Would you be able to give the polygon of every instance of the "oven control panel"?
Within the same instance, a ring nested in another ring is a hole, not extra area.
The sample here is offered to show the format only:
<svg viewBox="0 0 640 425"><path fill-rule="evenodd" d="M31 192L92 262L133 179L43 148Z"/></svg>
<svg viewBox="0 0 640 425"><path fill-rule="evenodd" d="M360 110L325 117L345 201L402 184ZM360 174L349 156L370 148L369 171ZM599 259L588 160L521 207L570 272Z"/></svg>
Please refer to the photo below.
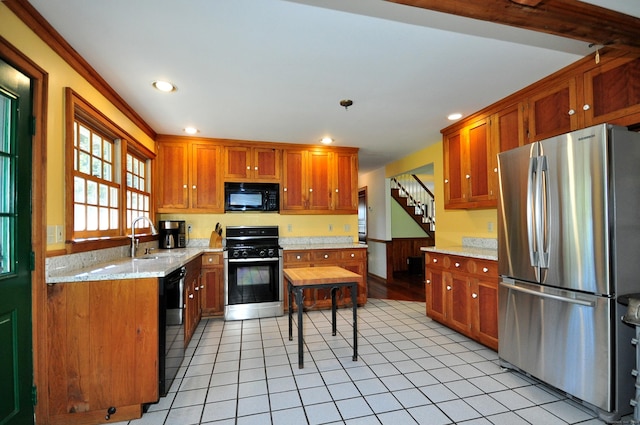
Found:
<svg viewBox="0 0 640 425"><path fill-rule="evenodd" d="M229 249L229 258L272 258L278 256L278 248L251 247L245 247L243 248L235 248Z"/></svg>

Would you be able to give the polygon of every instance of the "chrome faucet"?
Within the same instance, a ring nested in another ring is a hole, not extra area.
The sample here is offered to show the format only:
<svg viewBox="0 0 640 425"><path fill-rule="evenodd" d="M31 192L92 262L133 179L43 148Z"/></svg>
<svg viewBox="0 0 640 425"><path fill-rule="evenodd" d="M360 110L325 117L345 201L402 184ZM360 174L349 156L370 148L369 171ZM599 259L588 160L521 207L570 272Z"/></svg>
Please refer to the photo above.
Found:
<svg viewBox="0 0 640 425"><path fill-rule="evenodd" d="M142 220L146 220L150 224L152 232L152 236L158 234L158 233L152 221L146 216L139 216L133 220L131 228L132 228L131 239L131 256L133 259L136 255L136 251L139 243L139 239L136 239L135 234L135 227L138 222Z"/></svg>

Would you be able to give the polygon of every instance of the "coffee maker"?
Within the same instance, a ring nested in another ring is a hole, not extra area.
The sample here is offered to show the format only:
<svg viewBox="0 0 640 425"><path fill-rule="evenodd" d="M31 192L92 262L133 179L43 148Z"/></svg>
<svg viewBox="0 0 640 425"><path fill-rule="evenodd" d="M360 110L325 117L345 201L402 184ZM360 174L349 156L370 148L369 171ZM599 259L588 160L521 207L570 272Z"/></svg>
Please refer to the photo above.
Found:
<svg viewBox="0 0 640 425"><path fill-rule="evenodd" d="M159 222L159 238L160 248L165 249L182 248L186 247L186 234L185 230L186 228L185 221L181 220L163 220Z"/></svg>

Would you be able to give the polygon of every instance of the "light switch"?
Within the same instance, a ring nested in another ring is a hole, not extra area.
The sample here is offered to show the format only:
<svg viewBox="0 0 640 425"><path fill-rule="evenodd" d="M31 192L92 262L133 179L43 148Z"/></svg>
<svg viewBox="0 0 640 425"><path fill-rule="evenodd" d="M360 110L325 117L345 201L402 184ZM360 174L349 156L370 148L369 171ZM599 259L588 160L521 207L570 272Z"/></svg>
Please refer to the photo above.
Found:
<svg viewBox="0 0 640 425"><path fill-rule="evenodd" d="M54 244L56 241L56 230L55 226L47 226L47 244Z"/></svg>
<svg viewBox="0 0 640 425"><path fill-rule="evenodd" d="M56 225L55 228L56 241L57 243L61 243L64 242L64 227L61 225Z"/></svg>

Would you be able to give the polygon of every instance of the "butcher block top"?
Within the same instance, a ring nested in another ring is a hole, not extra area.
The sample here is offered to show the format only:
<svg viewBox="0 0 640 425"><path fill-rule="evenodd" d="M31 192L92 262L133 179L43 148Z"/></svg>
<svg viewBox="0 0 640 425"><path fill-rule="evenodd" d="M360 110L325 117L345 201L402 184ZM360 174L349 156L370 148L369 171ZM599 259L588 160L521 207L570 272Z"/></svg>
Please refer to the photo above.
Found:
<svg viewBox="0 0 640 425"><path fill-rule="evenodd" d="M353 282L359 282L362 278L362 276L338 266L328 266L324 267L316 267L288 268L283 270L284 277L291 282L295 286Z"/></svg>

